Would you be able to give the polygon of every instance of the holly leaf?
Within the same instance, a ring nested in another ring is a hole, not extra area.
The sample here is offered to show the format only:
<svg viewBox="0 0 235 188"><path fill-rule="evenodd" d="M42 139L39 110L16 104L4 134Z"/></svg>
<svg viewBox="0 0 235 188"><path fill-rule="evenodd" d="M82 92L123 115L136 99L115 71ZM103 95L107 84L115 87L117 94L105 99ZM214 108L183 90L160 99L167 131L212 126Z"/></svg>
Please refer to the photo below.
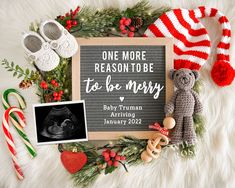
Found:
<svg viewBox="0 0 235 188"><path fill-rule="evenodd" d="M111 166L107 166L105 170L105 175L113 172L116 168L117 167Z"/></svg>

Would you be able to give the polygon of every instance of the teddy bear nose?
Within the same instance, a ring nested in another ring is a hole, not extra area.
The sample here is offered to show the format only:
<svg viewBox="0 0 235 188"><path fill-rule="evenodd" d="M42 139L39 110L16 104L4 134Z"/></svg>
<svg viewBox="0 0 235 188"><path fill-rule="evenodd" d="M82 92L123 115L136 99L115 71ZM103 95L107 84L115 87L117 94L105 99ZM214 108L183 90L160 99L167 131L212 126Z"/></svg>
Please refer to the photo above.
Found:
<svg viewBox="0 0 235 188"><path fill-rule="evenodd" d="M189 79L189 78L185 76L181 78L183 83L185 84L188 83Z"/></svg>

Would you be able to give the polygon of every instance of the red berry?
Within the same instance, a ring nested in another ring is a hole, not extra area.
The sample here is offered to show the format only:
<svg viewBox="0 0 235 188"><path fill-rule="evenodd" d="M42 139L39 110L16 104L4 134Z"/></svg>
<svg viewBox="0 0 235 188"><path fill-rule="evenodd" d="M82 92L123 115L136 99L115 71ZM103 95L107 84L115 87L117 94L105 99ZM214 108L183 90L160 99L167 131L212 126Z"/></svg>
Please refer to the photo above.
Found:
<svg viewBox="0 0 235 188"><path fill-rule="evenodd" d="M66 23L67 25L71 25L72 21L71 20L67 20Z"/></svg>
<svg viewBox="0 0 235 188"><path fill-rule="evenodd" d="M105 157L104 160L107 161L105 162L110 161L110 157Z"/></svg>
<svg viewBox="0 0 235 188"><path fill-rule="evenodd" d="M128 37L134 37L134 32L129 32L128 35Z"/></svg>
<svg viewBox="0 0 235 188"><path fill-rule="evenodd" d="M126 160L126 157L125 156L121 156L121 160Z"/></svg>
<svg viewBox="0 0 235 188"><path fill-rule="evenodd" d="M110 160L107 162L108 166L112 166L113 162Z"/></svg>
<svg viewBox="0 0 235 188"><path fill-rule="evenodd" d="M65 14L66 17L70 16L70 13L69 12Z"/></svg>
<svg viewBox="0 0 235 188"><path fill-rule="evenodd" d="M42 85L46 84L46 81L43 80L42 82L41 80L41 84L44 84Z"/></svg>
<svg viewBox="0 0 235 188"><path fill-rule="evenodd" d="M135 31L135 27L132 26L128 29L130 29L130 31Z"/></svg>
<svg viewBox="0 0 235 188"><path fill-rule="evenodd" d="M57 101L57 97L53 97L53 100L56 101Z"/></svg>
<svg viewBox="0 0 235 188"><path fill-rule="evenodd" d="M109 157L109 153L107 151L103 151L102 154L102 155L104 158Z"/></svg>
<svg viewBox="0 0 235 188"><path fill-rule="evenodd" d="M125 30L125 26L124 25L120 25L119 28L121 30Z"/></svg>
<svg viewBox="0 0 235 188"><path fill-rule="evenodd" d="M41 88L46 89L48 88L48 86L46 82L45 81L41 81L40 86Z"/></svg>
<svg viewBox="0 0 235 188"><path fill-rule="evenodd" d="M60 95L63 95L64 92L61 90L59 92Z"/></svg>
<svg viewBox="0 0 235 188"><path fill-rule="evenodd" d="M71 28L71 27L66 26L65 28L69 31Z"/></svg>
<svg viewBox="0 0 235 188"><path fill-rule="evenodd" d="M116 156L116 152L112 151L111 151L109 155L111 156L109 157L115 157Z"/></svg>
<svg viewBox="0 0 235 188"><path fill-rule="evenodd" d="M121 20L125 21L127 19L124 17L122 17Z"/></svg>
<svg viewBox="0 0 235 188"><path fill-rule="evenodd" d="M121 19L119 22L120 25L123 25L124 20Z"/></svg>
<svg viewBox="0 0 235 188"><path fill-rule="evenodd" d="M60 18L62 21L65 17L64 16L60 16Z"/></svg>
<svg viewBox="0 0 235 188"><path fill-rule="evenodd" d="M78 7L77 5L76 11L78 12L80 9L79 5Z"/></svg>
<svg viewBox="0 0 235 188"><path fill-rule="evenodd" d="M128 19L124 21L124 25L128 26L132 23L128 20L130 19Z"/></svg>
<svg viewBox="0 0 235 188"><path fill-rule="evenodd" d="M115 160L119 161L121 158L121 156L120 155L116 155L115 158Z"/></svg>
<svg viewBox="0 0 235 188"><path fill-rule="evenodd" d="M77 25L77 21L75 20L73 20L72 23L73 26L76 26Z"/></svg>
<svg viewBox="0 0 235 188"><path fill-rule="evenodd" d="M57 82L53 85L56 87L59 87L59 84Z"/></svg>
<svg viewBox="0 0 235 188"><path fill-rule="evenodd" d="M128 18L127 21L131 24L132 21L131 18Z"/></svg>
<svg viewBox="0 0 235 188"><path fill-rule="evenodd" d="M58 95L57 91L56 93L55 91L53 94L54 97L57 97Z"/></svg>
<svg viewBox="0 0 235 188"><path fill-rule="evenodd" d="M114 161L113 164L114 167L118 167L118 161Z"/></svg>
<svg viewBox="0 0 235 188"><path fill-rule="evenodd" d="M59 97L58 95L57 100L60 101L61 99L60 95Z"/></svg>
<svg viewBox="0 0 235 188"><path fill-rule="evenodd" d="M55 79L51 80L51 84L53 84L53 85L57 82L54 80Z"/></svg>
<svg viewBox="0 0 235 188"><path fill-rule="evenodd" d="M127 32L127 30L122 30L122 32L121 30L122 34L126 34Z"/></svg>

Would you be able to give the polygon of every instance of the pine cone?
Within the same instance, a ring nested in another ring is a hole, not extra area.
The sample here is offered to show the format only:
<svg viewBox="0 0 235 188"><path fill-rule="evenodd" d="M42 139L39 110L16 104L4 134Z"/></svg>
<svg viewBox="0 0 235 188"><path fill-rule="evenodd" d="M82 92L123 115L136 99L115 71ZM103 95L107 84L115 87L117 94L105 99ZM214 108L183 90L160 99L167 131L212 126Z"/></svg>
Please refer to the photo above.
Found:
<svg viewBox="0 0 235 188"><path fill-rule="evenodd" d="M143 24L143 22L142 18L138 17L134 17L132 20L132 25L137 29L141 28Z"/></svg>
<svg viewBox="0 0 235 188"><path fill-rule="evenodd" d="M53 100L53 99L51 94L44 94L44 98L46 103L54 101Z"/></svg>
<svg viewBox="0 0 235 188"><path fill-rule="evenodd" d="M26 89L32 86L32 82L29 80L22 80L19 85L19 88Z"/></svg>

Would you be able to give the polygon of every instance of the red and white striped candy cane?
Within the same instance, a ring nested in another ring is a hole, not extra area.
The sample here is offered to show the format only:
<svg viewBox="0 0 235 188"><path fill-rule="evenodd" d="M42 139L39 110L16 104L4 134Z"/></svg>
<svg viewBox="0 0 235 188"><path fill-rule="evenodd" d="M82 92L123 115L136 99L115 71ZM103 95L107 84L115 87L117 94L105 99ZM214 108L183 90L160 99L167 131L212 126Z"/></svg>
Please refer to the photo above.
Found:
<svg viewBox="0 0 235 188"><path fill-rule="evenodd" d="M16 150L15 146L14 141L10 132L9 125L9 118L11 113L14 112L15 112L15 116L16 114L19 118L20 126L23 127L25 126L25 118L22 110L18 108L14 107L11 107L7 109L3 115L2 127L3 129L7 144L8 148L9 148L11 156L14 166L16 174L19 180L22 180L24 177L23 173L20 167L18 160L16 156Z"/></svg>

